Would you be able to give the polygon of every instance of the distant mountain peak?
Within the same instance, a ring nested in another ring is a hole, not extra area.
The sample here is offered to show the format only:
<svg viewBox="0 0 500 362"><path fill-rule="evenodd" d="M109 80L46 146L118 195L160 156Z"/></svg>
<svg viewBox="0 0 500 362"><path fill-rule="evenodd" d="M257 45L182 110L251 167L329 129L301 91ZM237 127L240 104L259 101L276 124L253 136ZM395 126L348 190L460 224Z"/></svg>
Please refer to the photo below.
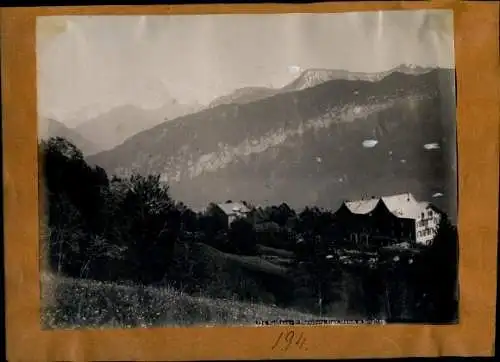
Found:
<svg viewBox="0 0 500 362"><path fill-rule="evenodd" d="M247 87L239 88L228 94L217 98L209 104L208 108L212 108L224 104L228 104L232 103L243 104L253 102L279 93L279 89L276 89L268 87L251 86Z"/></svg>
<svg viewBox="0 0 500 362"><path fill-rule="evenodd" d="M403 63L389 71L390 72L402 72L406 73L413 74L416 72L420 74L432 70L433 68L428 67L424 67L414 64L409 64Z"/></svg>
<svg viewBox="0 0 500 362"><path fill-rule="evenodd" d="M412 75L426 73L432 70L434 68L427 68L413 64L402 64L389 70L380 72L360 72L350 71L343 69L336 69L314 68L305 69L294 81L282 88L287 91L300 90L313 87L328 81L337 80L354 80L375 81L379 81L388 76L396 72Z"/></svg>
<svg viewBox="0 0 500 362"><path fill-rule="evenodd" d="M378 72L361 72L351 71L344 69L332 69L315 67L303 69L297 77L288 84L281 88L277 88L253 86L239 88L230 93L217 98L209 104L208 108L213 108L220 105L227 104L244 104L249 103L273 96L284 92L295 91L311 88L326 82L334 80L353 80L378 81L396 72L413 75L426 73L434 69L420 66L413 64L402 64L389 70Z"/></svg>
<svg viewBox="0 0 500 362"><path fill-rule="evenodd" d="M202 107L197 104L193 105L180 104L175 98L169 98L161 107L155 108L145 108L132 104L125 104L111 109L103 113L98 116L80 124L75 128L78 132L88 139L93 141L100 146L101 151L113 148L125 141L126 139L151 128L168 120L199 111Z"/></svg>
<svg viewBox="0 0 500 362"><path fill-rule="evenodd" d="M61 122L56 119L52 117L42 117L38 122L38 136L39 140L44 140L48 139L52 137L61 137L66 139L72 143L82 151L85 155L89 155L97 152L99 149L96 144L84 137L74 129L68 127Z"/></svg>
<svg viewBox="0 0 500 362"><path fill-rule="evenodd" d="M348 71L344 70L336 70L324 68L308 68L303 70L299 77L304 76L313 76L319 74L328 74L335 71L346 72Z"/></svg>
<svg viewBox="0 0 500 362"><path fill-rule="evenodd" d="M312 87L333 79L346 77L350 73L345 70L338 70L315 68L310 68L304 70L293 82L283 88L289 90L300 90Z"/></svg>

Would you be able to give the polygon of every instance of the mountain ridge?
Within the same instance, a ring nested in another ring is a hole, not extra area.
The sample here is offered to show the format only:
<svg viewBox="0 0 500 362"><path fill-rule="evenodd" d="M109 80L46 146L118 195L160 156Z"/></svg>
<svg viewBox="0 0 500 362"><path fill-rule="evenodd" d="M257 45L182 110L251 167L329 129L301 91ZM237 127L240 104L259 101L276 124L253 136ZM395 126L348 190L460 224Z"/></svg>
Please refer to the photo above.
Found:
<svg viewBox="0 0 500 362"><path fill-rule="evenodd" d="M278 98L284 98L288 100L290 105L297 106L296 102L297 94L312 91L317 95L331 98L330 88L330 84L335 83L336 93L343 102L343 98L350 97L349 101L354 102L358 97L358 101L364 96L367 102L374 100L374 96L361 93L356 89L365 86L370 86L375 89L375 82L363 80L356 81L342 80L333 80L308 89L308 88L294 92L287 92L263 99L257 102L260 106L264 106ZM254 107L251 102L244 104L222 104L216 107L202 109L198 112L179 117L157 125L149 129L139 132L126 142L131 142L133 138L138 139L149 133L153 134L164 133L168 127L184 129L187 127L196 127L196 121L194 118L201 120L208 119L214 119L215 115L232 116L240 110L246 110ZM391 84L391 77L397 77L401 76L408 80L416 79L416 76L395 72L381 80L387 84ZM425 74L430 74L430 78L438 78L443 75L447 78L452 77L451 71L444 70L435 70ZM395 89L392 95L394 97L400 96L402 91ZM106 150L99 154L104 155L113 150ZM407 85L407 92L411 93L412 89ZM420 86L425 86L425 82L421 82ZM120 145L114 148L119 148L124 145ZM445 79L448 83L451 79ZM306 100L303 104L308 105ZM186 120L189 125L184 124ZM394 88L394 86L390 85L388 86Z"/></svg>
<svg viewBox="0 0 500 362"><path fill-rule="evenodd" d="M132 105L124 105L116 107L93 118L73 128L85 137L94 140L100 147L100 151L109 150L125 141L126 139L165 121L166 117L174 118L197 111L200 107L199 105L183 105L172 99L161 107L153 109L145 109Z"/></svg>
<svg viewBox="0 0 500 362"><path fill-rule="evenodd" d="M258 203L286 201L296 206L319 203L331 207L341 195L356 197L368 184L371 194L392 192L396 190L413 192L417 197L427 197L436 192L444 192L447 196L440 202L454 204L447 197L453 198L453 171L447 157L451 149L450 136L454 129L454 112L453 71L441 69L418 75L410 75L396 72L376 82L361 80L333 80L303 90L278 94L252 103L221 105L163 123L132 137L113 149L88 158L89 162L105 168L109 173L125 176L133 172L161 174L163 180L168 181L175 196L198 208L210 200L243 199ZM394 143L394 151L386 147L384 156L377 151L385 147L382 139L387 139L387 134L406 141ZM347 159L350 155L366 168L365 172L357 170L349 163L342 162L332 155ZM363 150L362 141L369 138L379 139L380 143L371 151ZM423 143L438 142L442 149L424 150ZM422 159L445 168L443 172L425 164ZM322 195L306 197L307 192L300 192L305 188ZM453 206L444 205L447 210L453 211ZM376 169L378 163L385 174ZM387 180L390 174L396 181Z"/></svg>
<svg viewBox="0 0 500 362"><path fill-rule="evenodd" d="M437 68L417 66L410 64L402 64L386 71L376 72L356 72L340 69L316 68L309 68L302 71L299 76L292 81L281 88L259 87L251 87L239 88L228 94L217 98L209 104L210 108L218 105L232 103L239 103L239 104L252 102L284 92L300 90L316 86L324 82L338 79L351 80L361 80L378 81L387 76L395 72L410 74L423 74Z"/></svg>

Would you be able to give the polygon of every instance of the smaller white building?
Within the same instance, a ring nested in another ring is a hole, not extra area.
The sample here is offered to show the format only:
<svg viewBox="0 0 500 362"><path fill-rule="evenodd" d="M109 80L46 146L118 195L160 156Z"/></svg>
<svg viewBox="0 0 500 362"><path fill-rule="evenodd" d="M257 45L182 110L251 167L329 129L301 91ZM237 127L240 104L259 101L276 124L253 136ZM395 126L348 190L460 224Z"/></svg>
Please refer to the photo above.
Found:
<svg viewBox="0 0 500 362"><path fill-rule="evenodd" d="M242 203L236 202L229 202L227 203L223 203L217 204L217 207L225 216L228 226L238 218L246 218L250 212L250 210L247 206Z"/></svg>

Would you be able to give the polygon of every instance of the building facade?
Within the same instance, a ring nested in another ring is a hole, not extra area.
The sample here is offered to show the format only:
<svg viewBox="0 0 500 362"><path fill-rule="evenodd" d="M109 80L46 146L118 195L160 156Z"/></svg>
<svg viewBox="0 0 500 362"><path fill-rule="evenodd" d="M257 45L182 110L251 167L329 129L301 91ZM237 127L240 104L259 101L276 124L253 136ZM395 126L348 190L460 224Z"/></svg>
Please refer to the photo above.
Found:
<svg viewBox="0 0 500 362"><path fill-rule="evenodd" d="M416 242L425 245L429 245L436 236L440 221L442 216L440 212L433 207L429 206L424 211L423 209L420 216L416 222Z"/></svg>
<svg viewBox="0 0 500 362"><path fill-rule="evenodd" d="M346 242L354 243L363 246L387 246L393 244L405 242L411 244L429 245L435 237L442 214L429 203L417 201L411 193L344 202L335 214L336 220L342 230L342 239Z"/></svg>

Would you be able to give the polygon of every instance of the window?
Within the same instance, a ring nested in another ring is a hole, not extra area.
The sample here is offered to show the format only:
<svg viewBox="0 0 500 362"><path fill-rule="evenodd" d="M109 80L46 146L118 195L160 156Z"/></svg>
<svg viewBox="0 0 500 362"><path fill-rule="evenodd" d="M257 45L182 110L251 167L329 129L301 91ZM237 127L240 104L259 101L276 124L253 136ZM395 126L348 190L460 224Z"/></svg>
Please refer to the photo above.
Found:
<svg viewBox="0 0 500 362"><path fill-rule="evenodd" d="M428 213L428 217L432 217L432 210L429 210Z"/></svg>
<svg viewBox="0 0 500 362"><path fill-rule="evenodd" d="M425 218L425 215L422 211L421 216L422 219Z"/></svg>

